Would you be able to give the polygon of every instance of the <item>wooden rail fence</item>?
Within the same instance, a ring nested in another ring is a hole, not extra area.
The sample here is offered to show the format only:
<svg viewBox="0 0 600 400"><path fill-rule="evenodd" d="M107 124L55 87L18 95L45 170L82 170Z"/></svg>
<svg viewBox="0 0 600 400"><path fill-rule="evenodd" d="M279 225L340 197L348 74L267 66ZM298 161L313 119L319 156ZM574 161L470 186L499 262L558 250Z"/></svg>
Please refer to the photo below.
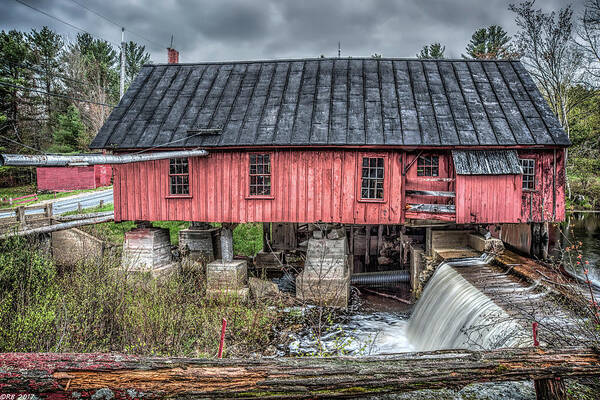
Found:
<svg viewBox="0 0 600 400"><path fill-rule="evenodd" d="M24 230L30 228L35 228L43 226L50 225L53 217L53 204L51 203L41 205L21 206L13 208L0 209L0 214L11 214L6 217L0 217L0 233L7 233L16 230ZM32 210L42 210L42 213L26 213Z"/></svg>
<svg viewBox="0 0 600 400"><path fill-rule="evenodd" d="M566 394L551 383L562 382L562 378L596 377L600 375L600 354L592 348L577 347L558 349L537 348L501 349L488 351L451 350L420 353L407 353L361 358L343 357L317 358L207 359L144 357L130 355L110 354L13 353L0 354L0 392L36 395L40 398L70 398L76 393L79 398L98 398L101 393L111 398L162 398L166 396L180 398L293 398L297 399L320 398L358 398L423 389L458 388L471 383L534 380L537 386L550 389L538 391L538 399L563 399Z"/></svg>

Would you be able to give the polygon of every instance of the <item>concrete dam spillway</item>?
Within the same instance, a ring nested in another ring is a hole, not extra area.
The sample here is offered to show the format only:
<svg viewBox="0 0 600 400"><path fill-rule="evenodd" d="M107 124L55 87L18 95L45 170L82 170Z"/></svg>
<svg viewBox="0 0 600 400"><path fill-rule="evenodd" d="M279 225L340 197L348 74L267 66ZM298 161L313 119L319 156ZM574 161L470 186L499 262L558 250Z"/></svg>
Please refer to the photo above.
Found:
<svg viewBox="0 0 600 400"><path fill-rule="evenodd" d="M406 332L407 339L416 351L424 351L461 348L488 349L531 345L530 335L510 316L487 296L460 275L456 268L477 268L490 262L491 258L484 254L481 258L460 259L443 262L437 269L427 284L410 317Z"/></svg>
<svg viewBox="0 0 600 400"><path fill-rule="evenodd" d="M506 347L528 346L532 344L531 332L527 330L488 296L461 275L460 270L465 268L474 273L481 271L489 275L489 267L492 257L485 254L478 258L468 258L448 260L439 265L427 284L421 296L410 314L385 311L352 313L342 322L333 327L330 332L322 336L319 344L313 335L307 332L294 337L288 350L293 355L314 354L319 345L328 351L335 351L339 344L347 340L348 345L343 348L345 354L354 356L451 349L492 349ZM520 284L510 289L511 292L528 291L529 287Z"/></svg>

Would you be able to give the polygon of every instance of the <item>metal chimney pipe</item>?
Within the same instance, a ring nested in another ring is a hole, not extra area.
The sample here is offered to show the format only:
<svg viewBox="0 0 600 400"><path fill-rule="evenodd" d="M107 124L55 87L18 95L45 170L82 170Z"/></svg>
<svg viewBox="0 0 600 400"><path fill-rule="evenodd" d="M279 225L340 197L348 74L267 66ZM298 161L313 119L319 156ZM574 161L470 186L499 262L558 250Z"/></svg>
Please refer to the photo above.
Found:
<svg viewBox="0 0 600 400"><path fill-rule="evenodd" d="M122 164L147 161L172 158L191 157L203 157L208 155L208 152L204 150L184 150L180 151L169 151L148 153L128 154L114 154L110 155L98 154L66 155L51 154L45 155L0 154L0 166L82 166L112 164Z"/></svg>

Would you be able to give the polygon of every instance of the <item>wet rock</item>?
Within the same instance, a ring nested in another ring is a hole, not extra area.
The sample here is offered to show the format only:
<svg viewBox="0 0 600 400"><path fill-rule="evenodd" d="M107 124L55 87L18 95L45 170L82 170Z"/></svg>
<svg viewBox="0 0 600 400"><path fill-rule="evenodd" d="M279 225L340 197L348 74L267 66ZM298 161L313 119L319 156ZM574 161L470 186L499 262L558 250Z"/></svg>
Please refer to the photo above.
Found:
<svg viewBox="0 0 600 400"><path fill-rule="evenodd" d="M394 260L388 257L382 256L380 257L378 257L378 264L381 265L389 265L393 264Z"/></svg>
<svg viewBox="0 0 600 400"><path fill-rule="evenodd" d="M498 255L503 253L504 251L504 246L503 242L499 239L493 238L489 238L491 239L486 239L485 244L484 250L485 252L494 254Z"/></svg>
<svg viewBox="0 0 600 400"><path fill-rule="evenodd" d="M256 278L251 277L249 280L249 285L252 296L256 299L270 298L278 296L280 292L278 287L275 283L268 281Z"/></svg>
<svg viewBox="0 0 600 400"><path fill-rule="evenodd" d="M345 237L346 235L345 229L343 228L336 228L338 229L333 229L327 234L327 238L330 239L340 239Z"/></svg>

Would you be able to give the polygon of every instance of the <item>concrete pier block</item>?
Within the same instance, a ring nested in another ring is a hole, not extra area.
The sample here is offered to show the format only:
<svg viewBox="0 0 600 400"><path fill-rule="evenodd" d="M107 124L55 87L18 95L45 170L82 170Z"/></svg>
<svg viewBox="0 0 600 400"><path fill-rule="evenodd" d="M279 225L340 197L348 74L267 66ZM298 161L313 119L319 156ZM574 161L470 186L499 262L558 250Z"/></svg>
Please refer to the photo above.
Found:
<svg viewBox="0 0 600 400"><path fill-rule="evenodd" d="M127 269L133 271L151 271L161 269L171 264L171 248L169 230L162 228L151 228L146 227L134 229L125 233L125 238L122 257L122 266Z"/></svg>
<svg viewBox="0 0 600 400"><path fill-rule="evenodd" d="M303 272L296 277L296 295L301 300L324 306L347 308L349 298L350 276L349 262L347 240L345 236L341 239L309 239L306 259Z"/></svg>
<svg viewBox="0 0 600 400"><path fill-rule="evenodd" d="M247 260L233 260L229 261L219 260L215 260L207 265L206 278L207 276L207 291L214 290L238 290L244 288L247 283Z"/></svg>
<svg viewBox="0 0 600 400"><path fill-rule="evenodd" d="M216 228L203 229L192 226L188 229L184 229L179 232L179 246L182 251L187 247L189 253L189 257L193 260L197 260L209 262L214 261L218 256L220 229Z"/></svg>

